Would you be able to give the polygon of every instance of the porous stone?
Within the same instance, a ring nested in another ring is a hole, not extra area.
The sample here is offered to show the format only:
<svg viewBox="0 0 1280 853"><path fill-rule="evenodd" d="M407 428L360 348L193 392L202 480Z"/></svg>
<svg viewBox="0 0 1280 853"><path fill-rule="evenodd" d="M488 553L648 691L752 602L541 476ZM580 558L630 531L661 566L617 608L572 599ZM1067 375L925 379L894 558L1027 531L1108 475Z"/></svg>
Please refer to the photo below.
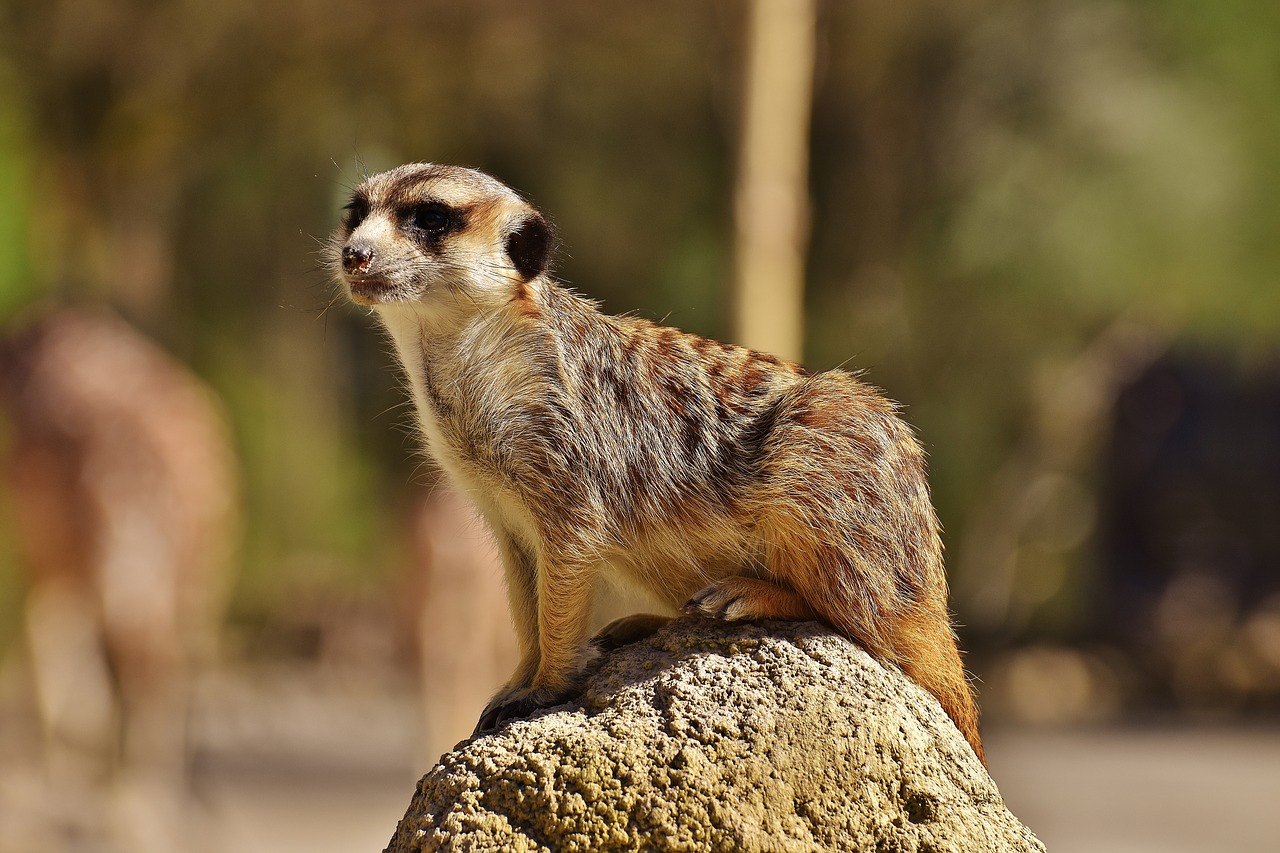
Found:
<svg viewBox="0 0 1280 853"><path fill-rule="evenodd" d="M684 617L649 638L605 655L575 701L460 744L423 778L386 851L814 851L1043 851L1043 845L1006 808L993 781L932 696L849 641L814 623L723 623Z"/></svg>

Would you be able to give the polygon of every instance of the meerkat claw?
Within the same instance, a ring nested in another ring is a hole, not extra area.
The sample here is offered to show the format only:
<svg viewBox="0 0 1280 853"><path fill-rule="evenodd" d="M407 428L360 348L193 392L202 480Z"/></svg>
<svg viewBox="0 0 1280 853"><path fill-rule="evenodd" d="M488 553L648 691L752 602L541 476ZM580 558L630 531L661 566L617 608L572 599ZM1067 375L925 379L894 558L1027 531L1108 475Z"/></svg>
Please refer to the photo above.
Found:
<svg viewBox="0 0 1280 853"><path fill-rule="evenodd" d="M526 689L514 694L501 695L493 699L482 713L473 732L473 736L489 733L502 728L507 722L527 718L539 710L562 704L573 695L573 690L554 692L544 688L536 690Z"/></svg>
<svg viewBox="0 0 1280 853"><path fill-rule="evenodd" d="M525 718L544 705L538 702L534 694L526 692L522 695L497 697L488 704L482 713L473 732L473 736L494 732L510 721Z"/></svg>
<svg viewBox="0 0 1280 853"><path fill-rule="evenodd" d="M518 719L524 719L541 707L531 695L518 699L507 700L500 703L491 703L482 714L473 732L473 736L494 732L503 727L507 722Z"/></svg>
<svg viewBox="0 0 1280 853"><path fill-rule="evenodd" d="M714 584L703 589L693 596L683 607L684 612L714 619L729 621L739 618L738 614L732 612L738 600L737 596Z"/></svg>

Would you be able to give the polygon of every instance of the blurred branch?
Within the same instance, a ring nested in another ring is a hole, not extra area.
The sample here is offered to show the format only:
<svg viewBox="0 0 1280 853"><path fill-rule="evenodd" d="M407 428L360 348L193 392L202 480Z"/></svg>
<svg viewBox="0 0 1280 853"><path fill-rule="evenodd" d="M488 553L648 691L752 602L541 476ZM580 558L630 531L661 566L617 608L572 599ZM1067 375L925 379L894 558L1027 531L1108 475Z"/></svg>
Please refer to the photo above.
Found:
<svg viewBox="0 0 1280 853"><path fill-rule="evenodd" d="M802 356L804 256L808 235L807 179L810 112L812 98L816 12L813 0L754 0L751 13L744 116L736 204L734 335L739 343L797 361Z"/></svg>

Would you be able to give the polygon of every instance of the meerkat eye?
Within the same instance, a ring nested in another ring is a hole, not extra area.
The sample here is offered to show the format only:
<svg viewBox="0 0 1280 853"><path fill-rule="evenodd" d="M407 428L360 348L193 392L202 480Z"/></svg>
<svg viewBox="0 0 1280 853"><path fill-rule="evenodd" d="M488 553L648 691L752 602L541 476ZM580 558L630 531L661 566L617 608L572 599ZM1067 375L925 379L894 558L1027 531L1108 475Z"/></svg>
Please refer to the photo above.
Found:
<svg viewBox="0 0 1280 853"><path fill-rule="evenodd" d="M418 228L430 234L440 234L447 230L451 222L451 209L445 205L435 202L430 202L418 206L412 209L411 213L413 225Z"/></svg>
<svg viewBox="0 0 1280 853"><path fill-rule="evenodd" d="M367 201L361 198L355 198L343 207L343 210L347 211L346 225L349 230L354 230L367 216L369 212L369 206Z"/></svg>

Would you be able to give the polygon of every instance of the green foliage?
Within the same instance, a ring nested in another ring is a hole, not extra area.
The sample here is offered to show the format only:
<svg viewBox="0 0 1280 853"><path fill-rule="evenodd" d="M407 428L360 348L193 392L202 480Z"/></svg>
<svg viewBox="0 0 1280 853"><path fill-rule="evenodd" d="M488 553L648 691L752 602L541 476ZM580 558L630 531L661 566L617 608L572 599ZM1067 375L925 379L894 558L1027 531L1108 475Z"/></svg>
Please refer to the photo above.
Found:
<svg viewBox="0 0 1280 853"><path fill-rule="evenodd" d="M32 160L28 151L27 118L23 105L14 98L13 76L4 58L0 55L0 319L6 319L35 295L27 249L26 213L32 203L30 179Z"/></svg>
<svg viewBox="0 0 1280 853"><path fill-rule="evenodd" d="M213 382L231 407L242 454L248 524L240 602L264 607L297 580L289 566L323 564L338 576L383 578L399 524L396 505L417 468L393 369L367 319L340 303L317 254L358 174L406 160L443 160L489 168L553 214L564 242L558 275L614 312L633 311L707 334L724 335L742 22L737 4L663 1L643 4L378 2L358 7L332 0L88 3L60 0L0 8L0 315L42 292L114 304ZM1266 351L1279 330L1280 116L1276 52L1280 15L1262 0L969 4L963 13L933 0L901 4L825 4L814 114L808 352L811 366L869 369L869 379L903 402L931 452L933 480L953 553L1013 448L1034 431L1034 388L1048 370L1073 358L1118 314L1133 316L1226 351Z"/></svg>

